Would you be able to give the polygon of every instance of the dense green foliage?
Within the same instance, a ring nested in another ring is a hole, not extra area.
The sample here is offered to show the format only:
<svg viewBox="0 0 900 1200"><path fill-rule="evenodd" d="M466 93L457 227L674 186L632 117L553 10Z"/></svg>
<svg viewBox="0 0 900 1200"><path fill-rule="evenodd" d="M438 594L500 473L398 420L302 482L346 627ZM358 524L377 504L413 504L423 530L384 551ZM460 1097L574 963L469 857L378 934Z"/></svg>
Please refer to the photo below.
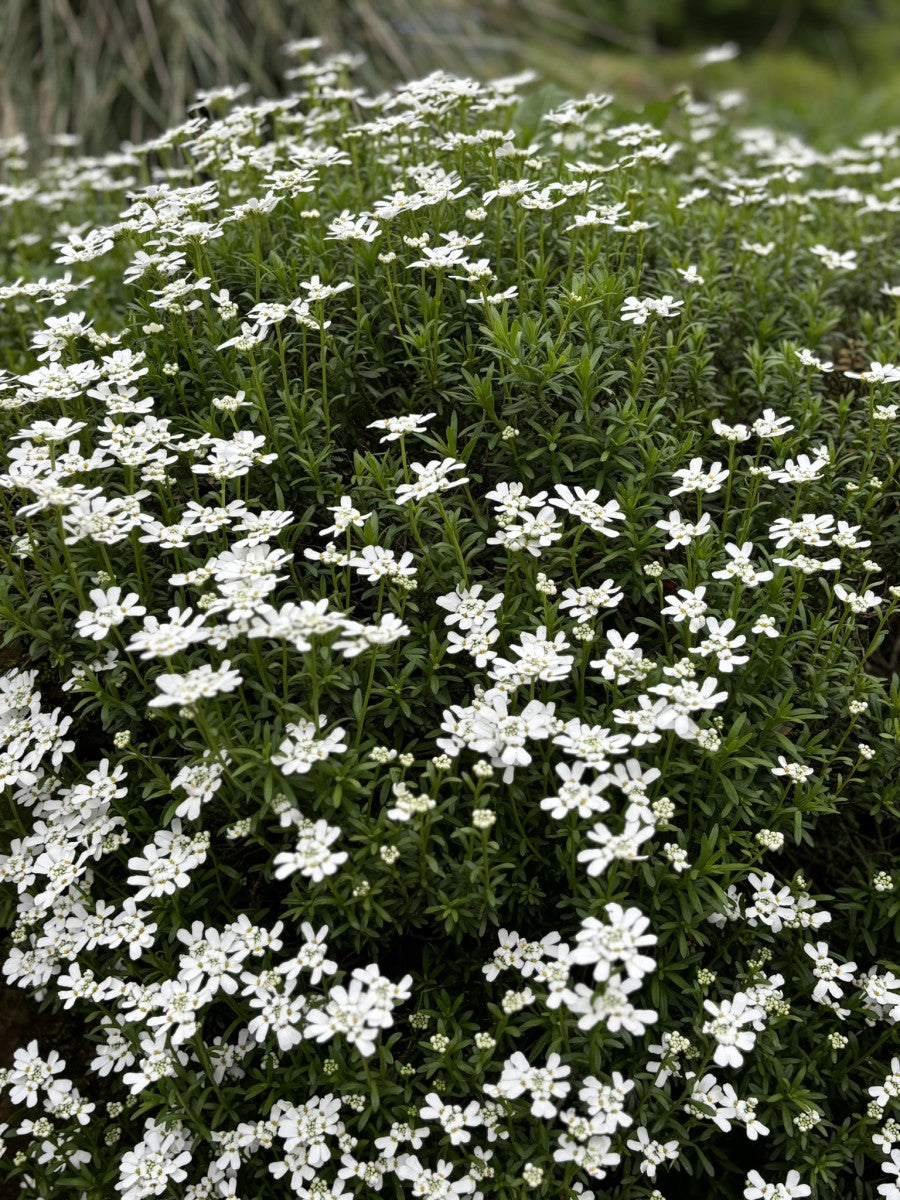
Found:
<svg viewBox="0 0 900 1200"><path fill-rule="evenodd" d="M208 111L151 142L99 160L62 155L33 179L11 144L3 167L0 416L3 452L0 719L6 977L86 1035L64 1070L39 1036L2 1077L13 1106L2 1163L27 1197L369 1195L592 1197L865 1197L889 1176L900 1091L897 897L900 549L896 386L900 280L884 274L897 259L898 134L876 134L827 153L760 127L740 128L727 104L681 98L634 117L601 95L559 103L521 78L482 84L438 74L375 98L352 86L341 56L303 69L290 99L248 104L226 91L204 99Z"/></svg>
<svg viewBox="0 0 900 1200"><path fill-rule="evenodd" d="M722 0L606 0L571 0L559 5L560 12L581 20L588 30L593 29L599 38L606 36L620 39L632 36L662 47L697 48L717 41L736 40L747 50L763 46L781 49L789 42L812 50L833 51L837 42L852 50L860 34L877 22L886 22L899 16L896 0Z"/></svg>

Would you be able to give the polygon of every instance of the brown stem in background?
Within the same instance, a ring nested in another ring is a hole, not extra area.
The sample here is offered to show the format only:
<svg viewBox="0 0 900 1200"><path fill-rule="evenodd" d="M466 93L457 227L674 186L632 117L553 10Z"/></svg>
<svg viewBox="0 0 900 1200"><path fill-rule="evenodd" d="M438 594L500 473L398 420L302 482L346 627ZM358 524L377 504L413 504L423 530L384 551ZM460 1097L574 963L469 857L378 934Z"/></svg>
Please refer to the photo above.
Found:
<svg viewBox="0 0 900 1200"><path fill-rule="evenodd" d="M784 0L778 15L775 21L762 43L761 48L767 51L777 51L782 49L790 37L800 17L802 5L800 0Z"/></svg>

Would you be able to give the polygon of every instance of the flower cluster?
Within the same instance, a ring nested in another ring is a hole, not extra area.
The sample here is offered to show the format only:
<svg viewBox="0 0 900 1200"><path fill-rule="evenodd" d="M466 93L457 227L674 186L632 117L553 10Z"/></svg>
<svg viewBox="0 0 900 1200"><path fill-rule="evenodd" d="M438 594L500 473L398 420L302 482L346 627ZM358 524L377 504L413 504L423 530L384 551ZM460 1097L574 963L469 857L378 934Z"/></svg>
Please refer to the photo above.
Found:
<svg viewBox="0 0 900 1200"><path fill-rule="evenodd" d="M373 96L350 81L353 55L316 60L307 42L292 44L291 95L250 103L238 88L212 93L183 125L102 159L52 158L31 176L13 139L0 142L0 213L10 265L0 291L0 483L7 537L0 539L0 769L5 981L41 1002L27 1046L11 1048L0 1082L11 1115L0 1131L0 1168L30 1197L334 1198L380 1194L482 1200L512 1192L644 1200L650 1187L758 1200L850 1194L866 1158L884 1175L878 1195L900 1197L896 829L900 808L897 665L897 289L878 273L894 248L896 130L829 152L733 118L727 102L679 96L663 124L622 111L609 96L527 100L528 75L481 83L440 73Z"/></svg>

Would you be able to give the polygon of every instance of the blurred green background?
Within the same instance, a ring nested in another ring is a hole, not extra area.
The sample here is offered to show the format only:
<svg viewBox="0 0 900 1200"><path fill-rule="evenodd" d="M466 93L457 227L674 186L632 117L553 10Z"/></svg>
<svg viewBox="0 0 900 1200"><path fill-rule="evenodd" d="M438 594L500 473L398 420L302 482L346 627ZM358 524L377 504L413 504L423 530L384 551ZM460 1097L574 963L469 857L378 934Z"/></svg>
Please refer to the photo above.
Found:
<svg viewBox="0 0 900 1200"><path fill-rule="evenodd" d="M635 103L664 98L684 82L701 94L725 88L746 89L759 116L801 131L841 138L865 128L900 123L900 0L375 0L78 0L0 0L0 136L24 133L35 142L57 133L82 134L84 150L95 153L115 148L124 140L138 141L179 120L198 89L248 81L255 94L273 94L284 85L284 72L292 64L280 48L289 38L322 37L326 51L361 50L368 59L358 78L371 88L441 68L482 77L533 67L546 79L572 92L604 89ZM703 65L696 60L700 50L729 41L741 45L738 60Z"/></svg>

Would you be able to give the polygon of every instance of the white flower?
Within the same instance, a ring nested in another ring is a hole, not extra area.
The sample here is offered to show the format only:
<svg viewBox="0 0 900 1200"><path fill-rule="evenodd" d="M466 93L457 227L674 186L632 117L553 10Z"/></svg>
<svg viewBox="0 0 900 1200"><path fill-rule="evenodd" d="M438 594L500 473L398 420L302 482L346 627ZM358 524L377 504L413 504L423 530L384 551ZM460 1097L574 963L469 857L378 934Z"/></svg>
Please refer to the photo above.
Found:
<svg viewBox="0 0 900 1200"><path fill-rule="evenodd" d="M871 547L871 541L858 539L856 535L862 526L853 526L842 520L838 520L837 524L838 532L834 534L832 540L834 544L842 548L864 549Z"/></svg>
<svg viewBox="0 0 900 1200"><path fill-rule="evenodd" d="M710 531L711 520L709 514L705 513L696 524L685 522L676 509L672 510L667 518L663 518L656 522L656 527L661 529L669 535L670 539L666 544L665 548L670 549L677 545L686 546L693 540L706 534Z"/></svg>
<svg viewBox="0 0 900 1200"><path fill-rule="evenodd" d="M521 514L532 508L542 508L547 498L547 492L541 492L531 498L524 493L524 485L519 482L508 483L500 482L493 490L485 494L485 498L493 504L498 522L504 525L514 524Z"/></svg>
<svg viewBox="0 0 900 1200"><path fill-rule="evenodd" d="M657 1167L668 1161L673 1161L678 1158L679 1144L677 1140L671 1140L664 1143L651 1139L647 1127L639 1126L635 1131L636 1137L627 1141L628 1148L642 1153L642 1160L639 1170L651 1179L655 1179Z"/></svg>
<svg viewBox="0 0 900 1200"><path fill-rule="evenodd" d="M828 248L820 243L810 247L810 252L818 257L828 269L856 270L857 266L857 251L852 250L842 253Z"/></svg>
<svg viewBox="0 0 900 1200"><path fill-rule="evenodd" d="M467 589L458 584L453 592L436 597L437 605L446 610L445 624L450 625L458 624L461 630L478 629L494 626L496 620L495 613L503 601L504 595L501 591L489 598L482 599L483 586L478 583Z"/></svg>
<svg viewBox="0 0 900 1200"><path fill-rule="evenodd" d="M573 812L583 818L609 810L609 803L603 798L604 777L596 777L590 781L581 782L584 772L589 769L588 764L577 760L572 766L561 762L556 765L556 771L563 781L556 795L541 800L540 806L543 810L548 811L553 819L560 820Z"/></svg>
<svg viewBox="0 0 900 1200"><path fill-rule="evenodd" d="M885 1108L893 1101L900 1098L900 1058L894 1057L891 1063L891 1071L885 1078L883 1083L869 1088L868 1092L880 1107Z"/></svg>
<svg viewBox="0 0 900 1200"><path fill-rule="evenodd" d="M336 985L330 988L327 1002L323 1008L314 1008L309 1011L303 1037L322 1042L329 1040L339 1032L366 1057L375 1052L375 1040L380 1030L391 1027L393 1020L391 1012L394 1005L408 998L411 976L406 976L396 985L381 976L373 963L370 967L355 969L347 987Z"/></svg>
<svg viewBox="0 0 900 1200"><path fill-rule="evenodd" d="M468 1174L457 1180L452 1179L453 1165L443 1159L439 1160L434 1168L425 1168L415 1155L405 1154L400 1158L396 1171L398 1178L412 1181L412 1194L416 1196L431 1197L435 1200L457 1200L462 1196L476 1191L475 1182Z"/></svg>
<svg viewBox="0 0 900 1200"><path fill-rule="evenodd" d="M302 826L300 837L294 850L277 854L274 861L276 879L283 879L298 871L315 882L319 882L336 871L348 858L347 852L332 852L329 847L341 834L341 829L327 824L323 819L314 823L306 822L307 829Z"/></svg>
<svg viewBox="0 0 900 1200"><path fill-rule="evenodd" d="M609 521L625 521L625 516L616 499L602 505L597 503L600 492L595 489L587 490L576 486L573 490L561 483L553 485L558 497L550 500L551 505L568 512L579 519L593 531L609 537L616 537L620 535L610 526Z"/></svg>
<svg viewBox="0 0 900 1200"><path fill-rule="evenodd" d="M231 669L230 660L224 660L219 668L215 669L207 663L190 671L184 676L173 674L164 674L157 676L155 681L162 694L153 698L147 702L148 707L165 707L174 705L187 706L202 698L207 698L231 692L237 689L243 681L242 675Z"/></svg>
<svg viewBox="0 0 900 1200"><path fill-rule="evenodd" d="M756 621L751 630L752 633L765 635L769 638L776 638L780 636L776 623L774 618L766 614L760 614L756 619Z"/></svg>
<svg viewBox="0 0 900 1200"><path fill-rule="evenodd" d="M607 634L610 647L602 659L591 661L589 667L600 671L604 679L620 684L643 679L653 667L652 661L644 660L643 651L637 647L638 634L633 632L624 637L615 630L609 630Z"/></svg>
<svg viewBox="0 0 900 1200"><path fill-rule="evenodd" d="M691 285L703 285L705 281L703 277L698 274L696 266L692 264L685 268L676 268L677 273L680 275L685 283Z"/></svg>
<svg viewBox="0 0 900 1200"><path fill-rule="evenodd" d="M361 577L373 582L379 582L384 579L412 578L416 573L416 569L413 565L413 554L405 550L398 559L392 550L374 545L365 545L359 555L350 556L349 565L355 569Z"/></svg>
<svg viewBox="0 0 900 1200"><path fill-rule="evenodd" d="M783 755L779 755L778 760L779 766L775 768L771 768L771 773L776 776L788 778L796 783L800 783L813 776L814 773L811 767L797 763L789 763Z"/></svg>
<svg viewBox="0 0 900 1200"><path fill-rule="evenodd" d="M512 782L515 766L527 766L531 761L531 755L525 747L528 740L546 738L552 733L554 718L554 703L545 704L536 700L530 701L518 716L508 713L508 697L498 688L492 688L484 694L482 700L474 709L469 730L464 743L480 754L488 754L494 767L504 767L504 783ZM445 714L445 729L448 715L452 716L453 710ZM447 747L439 742L442 749Z"/></svg>
<svg viewBox="0 0 900 1200"><path fill-rule="evenodd" d="M420 1119L439 1122L453 1146L470 1142L472 1136L467 1127L476 1127L482 1124L480 1107L477 1101L470 1101L465 1109L458 1105L444 1103L436 1092L431 1092L425 1096L426 1105L418 1110Z"/></svg>
<svg viewBox="0 0 900 1200"><path fill-rule="evenodd" d="M342 496L337 506L328 507L328 511L333 514L334 520L333 525L320 531L320 536L326 537L343 534L352 528L361 528L372 513L364 514L357 510L348 496Z"/></svg>
<svg viewBox="0 0 900 1200"><path fill-rule="evenodd" d="M834 518L828 514L819 516L806 512L799 521L784 517L776 519L770 526L768 535L775 543L777 549L782 550L797 539L807 546L825 547L831 544L831 535L834 525Z"/></svg>
<svg viewBox="0 0 900 1200"><path fill-rule="evenodd" d="M695 632L703 627L706 622L705 614L707 610L707 606L703 598L706 591L706 586L699 586L693 590L685 589L679 589L675 596L669 598L667 603L661 610L662 615L670 616L675 623L680 623L685 620L689 620L689 628L691 632Z"/></svg>
<svg viewBox="0 0 900 1200"><path fill-rule="evenodd" d="M798 570L807 575L812 575L824 570L839 570L842 565L841 560L837 557L826 560L818 560L802 554L790 558L775 556L772 561L777 565L788 567Z"/></svg>
<svg viewBox="0 0 900 1200"><path fill-rule="evenodd" d="M665 706L655 717L658 730L671 728L680 736L687 739L697 738L698 727L689 714L695 711L712 709L727 698L727 692L715 692L719 681L714 677L709 677L699 684L694 679L684 679L678 684L659 684L649 687L649 691L665 698L667 702Z"/></svg>
<svg viewBox="0 0 900 1200"><path fill-rule="evenodd" d="M744 1027L758 1020L763 1014L763 1007L751 1003L745 993L738 992L731 1001L725 1000L717 1005L709 1000L703 1000L704 1007L711 1017L702 1027L702 1032L713 1036L717 1043L713 1060L720 1066L740 1067L743 1062L743 1055L752 1049L756 1041L756 1033Z"/></svg>
<svg viewBox="0 0 900 1200"><path fill-rule="evenodd" d="M544 1067L532 1067L522 1052L517 1051L505 1061L500 1079L488 1093L514 1100L524 1092L529 1092L532 1098L531 1111L532 1115L550 1120L557 1115L557 1107L549 1101L553 1098L561 1098L568 1094L571 1085L564 1080L570 1073L571 1068L562 1064L559 1053L550 1053Z"/></svg>
<svg viewBox="0 0 900 1200"><path fill-rule="evenodd" d="M799 484L813 481L819 478L822 470L829 464L829 457L816 457L813 461L807 454L800 454L796 462L791 459L787 459L783 467L770 473L769 478L773 481Z"/></svg>
<svg viewBox="0 0 900 1200"><path fill-rule="evenodd" d="M133 857L128 860L128 868L132 873L126 880L128 885L138 888L133 897L134 901L171 894L190 883L190 871L205 861L209 844L209 835L202 833L191 838L183 833L181 821L175 817L170 828L157 831L153 843L145 847L140 857Z"/></svg>
<svg viewBox="0 0 900 1200"><path fill-rule="evenodd" d="M803 949L812 961L813 974L817 981L813 993L813 999L818 1003L828 996L839 1000L842 996L841 982L851 982L858 965L854 962L839 964L831 958L828 945L824 942L819 942L814 945L810 943L804 944Z"/></svg>
<svg viewBox="0 0 900 1200"><path fill-rule="evenodd" d="M751 1170L747 1177L743 1193L745 1200L798 1200L811 1194L811 1186L800 1183L800 1175L798 1171L791 1170L783 1182L773 1184L767 1183L757 1171Z"/></svg>
<svg viewBox="0 0 900 1200"><path fill-rule="evenodd" d="M288 723L285 727L285 732L289 735L281 742L277 755L272 756L271 761L273 765L281 768L284 774L307 773L315 762L323 761L335 753L340 753L347 749L347 744L342 740L346 732L338 726L323 738L317 738L316 733L327 725L327 718L321 713L317 725L311 721L303 720Z"/></svg>
<svg viewBox="0 0 900 1200"><path fill-rule="evenodd" d="M572 671L574 656L562 653L570 647L563 633L559 631L551 640L548 636L546 627L542 625L532 634L526 631L522 633L520 643L513 643L510 648L516 659L515 663L499 658L493 663L490 677L499 681L516 679L526 683L540 679L549 682L566 679Z"/></svg>
<svg viewBox="0 0 900 1200"><path fill-rule="evenodd" d="M343 281L335 285L324 285L317 274L312 276L308 282L301 281L299 286L308 292L307 301L319 301L327 299L353 287L351 281ZM299 302L295 301L295 305Z"/></svg>
<svg viewBox="0 0 900 1200"><path fill-rule="evenodd" d="M847 589L840 583L835 583L834 592L837 597L850 607L854 613L861 614L878 609L883 603L882 599L870 590L866 590L862 595Z"/></svg>
<svg viewBox="0 0 900 1200"><path fill-rule="evenodd" d="M673 869L678 873L691 869L691 864L687 856L687 851L676 843L668 842L663 844L663 852Z"/></svg>
<svg viewBox="0 0 900 1200"><path fill-rule="evenodd" d="M740 47L737 42L729 41L706 49L693 57L693 64L699 67L728 62L739 56L740 52Z"/></svg>
<svg viewBox="0 0 900 1200"><path fill-rule="evenodd" d="M740 244L740 250L750 253L753 253L761 257L767 257L775 248L775 242L761 243L749 243L743 240Z"/></svg>
<svg viewBox="0 0 900 1200"><path fill-rule="evenodd" d="M631 738L626 734L613 733L609 728L597 725L593 726L574 718L564 724L553 738L554 744L561 746L569 755L601 771L610 767L606 756L626 753L631 743Z"/></svg>
<svg viewBox="0 0 900 1200"><path fill-rule="evenodd" d="M307 1006L305 998L291 996L295 982L287 981L282 992L267 988L259 988L249 1001L250 1007L260 1010L247 1025L248 1033L261 1043L273 1032L279 1048L285 1052L300 1043L303 1035L298 1027ZM242 978L247 979L246 973Z"/></svg>
<svg viewBox="0 0 900 1200"><path fill-rule="evenodd" d="M579 1016L578 1028L586 1032L602 1021L613 1034L623 1028L635 1037L643 1036L647 1028L656 1021L658 1015L655 1010L639 1010L630 1002L629 995L642 986L641 979L623 979L618 973L609 976L602 991L598 993L586 984L578 983L571 991L567 990L563 996L563 1002L570 1012Z"/></svg>
<svg viewBox="0 0 900 1200"><path fill-rule="evenodd" d="M735 578L739 579L745 586L754 587L773 578L773 572L766 570L758 571L750 560L756 550L751 542L746 542L739 546L733 543L727 543L724 549L730 560L722 570L712 572L712 578L725 580Z"/></svg>
<svg viewBox="0 0 900 1200"><path fill-rule="evenodd" d="M328 232L325 236L325 240L332 239L342 241L360 241L371 243L381 236L381 231L376 221L370 220L366 213L355 217L351 216L350 209L344 209L338 218L333 219L328 226Z"/></svg>
<svg viewBox="0 0 900 1200"><path fill-rule="evenodd" d="M625 321L640 325L644 324L650 315L665 317L671 316L684 306L684 301L676 299L669 294L657 299L649 298L643 300L633 297L626 298L623 303L620 317Z"/></svg>
<svg viewBox="0 0 900 1200"><path fill-rule="evenodd" d="M750 926L754 927L760 922L770 927L776 933L781 931L785 924L793 921L797 913L797 906L789 887L785 885L781 886L776 893L773 889L776 880L770 872L760 876L752 872L747 878L754 892L752 904L745 909L745 917Z"/></svg>
<svg viewBox="0 0 900 1200"><path fill-rule="evenodd" d="M695 457L690 460L689 467L673 472L673 478L681 481L679 485L668 492L669 496L673 497L686 492L692 492L714 493L719 491L724 481L729 476L729 471L717 462L711 463L708 469L704 468L701 457Z"/></svg>
<svg viewBox="0 0 900 1200"><path fill-rule="evenodd" d="M110 629L121 624L126 617L138 617L146 614L146 608L138 602L140 597L135 593L129 593L122 599L122 588L112 587L105 591L99 588L90 591L89 597L96 607L93 611L88 610L79 614L76 631L79 636L88 637L99 640L106 636Z"/></svg>
<svg viewBox="0 0 900 1200"><path fill-rule="evenodd" d="M116 1190L122 1193L121 1200L140 1200L144 1197L158 1195L170 1189L170 1184L178 1184L187 1177L186 1165L191 1162L191 1140L186 1130L180 1124L167 1128L157 1127L153 1118L147 1118L143 1140L122 1156Z"/></svg>
<svg viewBox="0 0 900 1200"><path fill-rule="evenodd" d="M729 426L717 418L713 418L711 425L714 433L728 441L736 444L746 440L750 436L750 432L747 426L740 424L733 426Z"/></svg>
<svg viewBox="0 0 900 1200"><path fill-rule="evenodd" d="M449 631L447 649L450 654L466 651L474 658L476 666L483 667L497 658L497 653L492 648L493 644L498 640L500 633L499 629L486 624L468 630L463 636ZM515 669L511 664L507 664L510 671L515 675Z"/></svg>
<svg viewBox="0 0 900 1200"><path fill-rule="evenodd" d="M777 417L772 409L765 409L762 417L756 420L752 426L752 430L760 437L781 437L793 430L794 427L789 417Z"/></svg>
<svg viewBox="0 0 900 1200"><path fill-rule="evenodd" d="M242 322L240 333L221 343L215 348L219 351L233 346L237 349L244 351L250 350L256 345L264 341L268 330L265 325L255 325L249 322Z"/></svg>
<svg viewBox="0 0 900 1200"><path fill-rule="evenodd" d="M735 666L742 665L748 661L748 656L736 656L732 652L746 643L746 636L742 635L732 639L728 636L736 626L736 621L729 619L720 623L715 617L707 617L706 622L708 636L696 647L690 648L690 653L698 654L704 657L714 653L717 657L717 669L725 673L731 673Z"/></svg>
<svg viewBox="0 0 900 1200"><path fill-rule="evenodd" d="M133 636L127 646L128 651L142 650L141 658L146 660L155 657L171 657L185 649L195 642L206 638L208 631L202 627L205 617L202 612L194 616L191 607L180 611L176 606L168 609L169 623L162 623L152 615L147 616L142 630Z"/></svg>
<svg viewBox="0 0 900 1200"><path fill-rule="evenodd" d="M342 652L345 658L352 659L372 647L381 648L391 645L402 637L409 635L410 629L394 613L383 613L379 621L366 624L347 620L343 621L342 636L332 643L332 650Z"/></svg>
<svg viewBox="0 0 900 1200"><path fill-rule="evenodd" d="M426 432L426 422L430 421L436 414L432 412L423 414L409 414L377 420L369 424L368 428L384 429L388 432L378 440L382 443L398 440L408 434L418 434Z"/></svg>
<svg viewBox="0 0 900 1200"><path fill-rule="evenodd" d="M495 536L487 539L487 545L501 545L509 551L527 550L533 557L540 557L541 549L551 545L561 538L561 523L554 519L554 509L547 504L536 513L522 512L520 516L520 524L508 524L502 527Z"/></svg>
<svg viewBox="0 0 900 1200"><path fill-rule="evenodd" d="M563 589L563 598L559 603L560 610L571 609L571 616L579 622L590 621L598 615L601 609L616 607L623 599L623 592L611 579L607 579L600 584L592 587L567 588Z"/></svg>
<svg viewBox="0 0 900 1200"><path fill-rule="evenodd" d="M599 983L607 982L614 966L620 963L629 979L640 980L656 967L654 958L640 952L643 948L655 945L658 940L655 934L646 932L651 922L638 908L623 909L617 902L605 904L606 923L594 917L584 917L576 937L576 946L571 953L571 962L592 966L594 980Z"/></svg>
<svg viewBox="0 0 900 1200"><path fill-rule="evenodd" d="M795 354L802 364L808 367L820 370L826 373L832 371L834 366L833 362L824 362L817 357L813 352L805 348L795 350Z"/></svg>
<svg viewBox="0 0 900 1200"><path fill-rule="evenodd" d="M600 875L614 860L641 861L648 855L641 855L639 851L643 843L654 834L653 825L630 821L625 823L621 834L615 835L602 823L595 824L587 835L587 839L597 844L598 848L580 851L577 856L578 861L587 864L587 873L591 876Z"/></svg>
<svg viewBox="0 0 900 1200"><path fill-rule="evenodd" d="M876 362L870 362L868 370L859 373L848 371L844 371L845 377L856 378L869 383L892 383L900 381L900 367L892 363L883 364Z"/></svg>
<svg viewBox="0 0 900 1200"><path fill-rule="evenodd" d="M413 483L399 485L394 497L396 504L404 504L413 501L418 501L431 494L445 491L454 486L459 486L468 482L468 477L452 478L451 472L466 470L465 464L448 457L441 460L430 460L426 465L416 462L410 464L411 470L417 477Z"/></svg>

